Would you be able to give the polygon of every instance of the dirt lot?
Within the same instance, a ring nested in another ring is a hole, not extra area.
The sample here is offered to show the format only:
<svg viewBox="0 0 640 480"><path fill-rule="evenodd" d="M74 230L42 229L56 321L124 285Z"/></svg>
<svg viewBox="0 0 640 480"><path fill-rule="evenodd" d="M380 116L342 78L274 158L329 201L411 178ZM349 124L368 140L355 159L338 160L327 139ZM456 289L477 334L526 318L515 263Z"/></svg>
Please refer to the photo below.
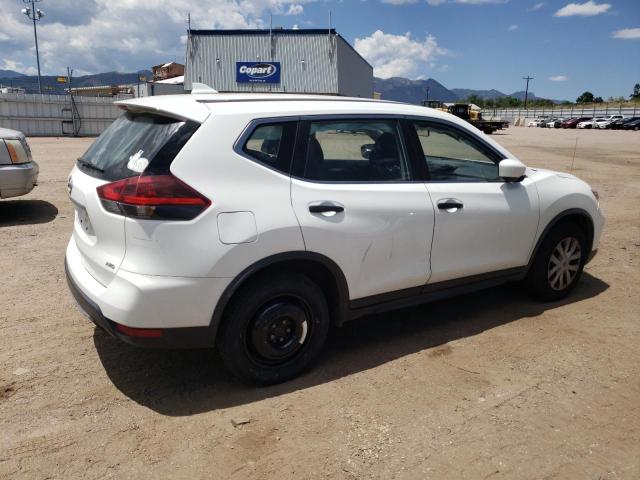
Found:
<svg viewBox="0 0 640 480"><path fill-rule="evenodd" d="M576 137L579 141L573 171L599 190L608 221L598 257L590 264L576 292L567 301L551 304L534 303L512 286L354 322L333 333L326 353L312 371L291 383L257 390L237 384L224 372L215 354L205 351L145 351L131 348L102 334L78 313L64 283L63 254L72 227L73 211L66 194L66 177L76 157L86 149L92 139L31 138L29 142L41 167L40 185L26 198L0 202L0 250L2 254L0 329L0 478L249 478L272 479L295 478L471 478L640 479L640 265L640 136L639 132L577 131L513 128L494 137L530 165L569 171ZM247 419L251 422L235 428L230 420Z"/></svg>

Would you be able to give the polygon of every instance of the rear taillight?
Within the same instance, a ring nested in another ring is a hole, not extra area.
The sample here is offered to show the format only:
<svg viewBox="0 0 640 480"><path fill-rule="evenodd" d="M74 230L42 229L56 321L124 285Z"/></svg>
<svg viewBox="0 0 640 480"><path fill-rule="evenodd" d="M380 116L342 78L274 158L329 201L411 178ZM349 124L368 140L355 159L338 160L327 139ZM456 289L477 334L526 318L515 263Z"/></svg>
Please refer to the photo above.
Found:
<svg viewBox="0 0 640 480"><path fill-rule="evenodd" d="M97 192L103 206L109 212L142 219L189 220L194 218L210 206L211 201L189 186L172 175L145 175L127 178L103 185L97 188Z"/></svg>

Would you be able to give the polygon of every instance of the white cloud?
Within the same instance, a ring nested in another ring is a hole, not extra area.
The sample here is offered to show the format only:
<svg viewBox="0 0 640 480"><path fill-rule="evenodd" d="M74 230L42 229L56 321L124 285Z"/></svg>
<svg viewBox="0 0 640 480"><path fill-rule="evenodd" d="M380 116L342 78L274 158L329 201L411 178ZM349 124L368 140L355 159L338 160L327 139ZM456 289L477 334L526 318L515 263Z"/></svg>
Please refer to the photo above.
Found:
<svg viewBox="0 0 640 480"><path fill-rule="evenodd" d="M533 6L527 9L527 11L533 11L541 9L544 5L544 2L540 2L533 5Z"/></svg>
<svg viewBox="0 0 640 480"><path fill-rule="evenodd" d="M186 32L186 14L191 13L192 28L265 28L264 19L268 13L280 15L298 15L304 12L303 5L314 0L210 0L204 3L193 0L155 0L151 2L140 2L133 0L56 0L39 6L48 14L38 24L38 34L42 71L46 75L59 74L65 71L67 64L79 72L131 71L169 60L184 61L185 47L182 38ZM31 65L36 66L32 24L20 12L20 3L15 0L0 0L0 65L16 65L14 69L23 73L31 73Z"/></svg>
<svg viewBox="0 0 640 480"><path fill-rule="evenodd" d="M410 33L403 35L388 34L378 29L368 37L355 39L354 46L357 51L374 66L374 75L383 78L387 78L395 76L416 76L421 68L426 68L428 63L447 53L445 49L438 46L436 39L430 34L422 41L412 39Z"/></svg>
<svg viewBox="0 0 640 480"><path fill-rule="evenodd" d="M417 3L418 0L381 0L382 2L383 3L395 5L400 5Z"/></svg>
<svg viewBox="0 0 640 480"><path fill-rule="evenodd" d="M303 13L304 9L302 5L298 4L294 4L290 5L286 15L299 15Z"/></svg>
<svg viewBox="0 0 640 480"><path fill-rule="evenodd" d="M452 0L455 2L453 3L466 4L474 4L479 5L486 4L490 4L507 3L508 0Z"/></svg>
<svg viewBox="0 0 640 480"><path fill-rule="evenodd" d="M441 5L449 1L449 3L466 4L482 5L489 4L497 4L506 3L510 0L426 0L427 3L432 6L436 6ZM406 0L389 0L382 0L387 3L397 2L410 3Z"/></svg>
<svg viewBox="0 0 640 480"><path fill-rule="evenodd" d="M519 27L519 26L515 24L508 26L508 31L514 31L518 29Z"/></svg>
<svg viewBox="0 0 640 480"><path fill-rule="evenodd" d="M570 3L558 10L554 15L556 17L581 16L593 16L605 13L611 8L611 4L605 3L598 4L592 0L590 0L584 3Z"/></svg>
<svg viewBox="0 0 640 480"><path fill-rule="evenodd" d="M626 28L613 32L612 37L619 39L640 39L640 28Z"/></svg>
<svg viewBox="0 0 640 480"><path fill-rule="evenodd" d="M556 82L560 82L567 81L568 79L568 77L564 75L558 75L554 76L550 76L549 79L551 81Z"/></svg>

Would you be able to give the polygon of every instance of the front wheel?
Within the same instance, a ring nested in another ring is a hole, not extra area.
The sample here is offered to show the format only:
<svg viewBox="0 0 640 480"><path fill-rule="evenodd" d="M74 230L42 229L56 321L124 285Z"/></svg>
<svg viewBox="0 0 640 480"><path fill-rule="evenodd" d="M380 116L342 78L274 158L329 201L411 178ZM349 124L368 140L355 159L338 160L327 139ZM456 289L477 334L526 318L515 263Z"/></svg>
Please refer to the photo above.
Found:
<svg viewBox="0 0 640 480"><path fill-rule="evenodd" d="M241 379L253 383L265 385L283 382L297 376L318 356L325 342L329 328L329 312L322 290L306 276L292 272L257 278L244 287L235 297L225 314L218 338L218 347L223 361L229 370Z"/></svg>
<svg viewBox="0 0 640 480"><path fill-rule="evenodd" d="M528 288L538 299L550 301L557 300L565 297L574 288L582 273L584 265L588 255L586 237L582 229L573 223L565 223L553 228L543 241L538 251L525 281Z"/></svg>

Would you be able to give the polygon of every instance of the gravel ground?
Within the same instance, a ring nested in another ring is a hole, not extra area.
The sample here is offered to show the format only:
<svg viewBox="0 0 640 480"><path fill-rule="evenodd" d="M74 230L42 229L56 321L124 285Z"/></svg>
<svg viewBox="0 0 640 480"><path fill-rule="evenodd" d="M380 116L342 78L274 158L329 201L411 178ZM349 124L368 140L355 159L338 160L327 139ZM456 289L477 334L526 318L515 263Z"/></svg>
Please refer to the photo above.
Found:
<svg viewBox="0 0 640 480"><path fill-rule="evenodd" d="M40 184L29 196L0 202L0 249L3 258L0 294L0 478L250 478L271 479L294 478L399 478L640 479L640 323L640 134L636 132L559 130L512 128L493 137L530 165L570 171L576 137L578 141L573 171L599 189L607 220L599 254L586 269L582 282L570 298L555 304L535 303L512 285L358 321L333 332L326 352L312 371L284 385L256 389L238 384L225 373L214 353L207 351L148 351L135 349L106 336L79 314L66 288L63 270L64 250L72 228L73 212L66 193L66 178L75 158L86 149L92 139L32 138L29 142L41 167Z"/></svg>

